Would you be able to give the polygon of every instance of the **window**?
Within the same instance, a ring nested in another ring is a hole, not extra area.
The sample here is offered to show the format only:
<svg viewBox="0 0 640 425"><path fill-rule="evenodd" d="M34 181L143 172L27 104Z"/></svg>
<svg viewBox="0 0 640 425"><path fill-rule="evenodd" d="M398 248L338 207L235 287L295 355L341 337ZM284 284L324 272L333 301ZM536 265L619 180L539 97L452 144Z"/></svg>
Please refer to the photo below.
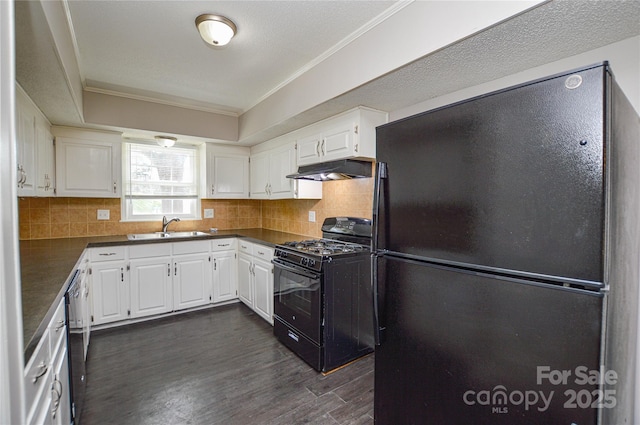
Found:
<svg viewBox="0 0 640 425"><path fill-rule="evenodd" d="M200 204L198 194L198 151L196 147L185 146L166 148L150 144L134 143L125 143L124 191L123 198L123 221L158 220L163 216L174 217L185 219L200 219Z"/></svg>

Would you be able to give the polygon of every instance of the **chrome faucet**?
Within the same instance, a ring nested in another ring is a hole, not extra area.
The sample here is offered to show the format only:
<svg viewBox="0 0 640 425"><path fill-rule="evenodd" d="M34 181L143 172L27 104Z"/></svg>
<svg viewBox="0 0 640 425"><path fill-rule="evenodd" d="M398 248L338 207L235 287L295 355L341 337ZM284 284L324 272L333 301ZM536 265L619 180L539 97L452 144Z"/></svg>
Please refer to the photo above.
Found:
<svg viewBox="0 0 640 425"><path fill-rule="evenodd" d="M177 217L170 220L167 220L166 216L163 216L163 225L162 232L165 233L167 232L167 228L170 223L175 221L178 222L180 221L180 218L177 218Z"/></svg>

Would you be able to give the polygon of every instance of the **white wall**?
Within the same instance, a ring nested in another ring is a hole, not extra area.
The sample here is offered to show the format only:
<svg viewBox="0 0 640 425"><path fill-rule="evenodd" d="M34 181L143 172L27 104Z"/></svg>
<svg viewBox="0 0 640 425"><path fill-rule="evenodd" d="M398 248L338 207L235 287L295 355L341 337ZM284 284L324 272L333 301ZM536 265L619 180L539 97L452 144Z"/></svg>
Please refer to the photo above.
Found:
<svg viewBox="0 0 640 425"><path fill-rule="evenodd" d="M0 424L24 424L23 355L21 299L19 279L18 246L16 151L14 122L15 74L13 1L0 1L0 92L0 312Z"/></svg>
<svg viewBox="0 0 640 425"><path fill-rule="evenodd" d="M640 35L628 39L577 55L553 62L515 74L428 100L388 113L390 122L422 112L480 95L522 83L580 67L608 60L610 64L617 82L625 93L636 110L640 112Z"/></svg>

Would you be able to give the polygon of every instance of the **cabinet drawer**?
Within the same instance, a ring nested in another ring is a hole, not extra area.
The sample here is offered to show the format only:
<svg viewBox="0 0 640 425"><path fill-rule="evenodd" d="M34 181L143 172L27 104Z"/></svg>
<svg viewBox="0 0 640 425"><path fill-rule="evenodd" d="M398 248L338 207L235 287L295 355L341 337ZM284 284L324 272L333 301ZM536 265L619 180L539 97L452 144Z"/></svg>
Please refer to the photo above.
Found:
<svg viewBox="0 0 640 425"><path fill-rule="evenodd" d="M211 244L212 250L213 251L218 251L235 250L237 245L237 240L234 238L228 238L226 239L219 239L213 240Z"/></svg>
<svg viewBox="0 0 640 425"><path fill-rule="evenodd" d="M50 377L50 343L49 332L45 331L25 369L24 374L25 398L25 403L28 415L35 408L34 403L42 391L49 391Z"/></svg>
<svg viewBox="0 0 640 425"><path fill-rule="evenodd" d="M253 255L254 257L262 259L269 262L272 260L274 253L274 249L270 247L264 246L265 245L254 244L253 247Z"/></svg>
<svg viewBox="0 0 640 425"><path fill-rule="evenodd" d="M177 242L173 243L173 254L175 255L197 253L202 253L210 251L210 243L209 239L204 241L199 241Z"/></svg>
<svg viewBox="0 0 640 425"><path fill-rule="evenodd" d="M252 252L252 248L253 244L244 240L240 239L238 243L238 250L249 255L253 255Z"/></svg>
<svg viewBox="0 0 640 425"><path fill-rule="evenodd" d="M135 245L129 246L129 259L141 258L154 257L171 256L171 243L157 243L155 244L149 244Z"/></svg>
<svg viewBox="0 0 640 425"><path fill-rule="evenodd" d="M119 260L124 260L125 256L126 248L125 246L113 246L109 247L105 247L91 248L90 253L90 257L92 262L106 261Z"/></svg>
<svg viewBox="0 0 640 425"><path fill-rule="evenodd" d="M56 352L60 346L61 342L63 341L66 336L66 326L65 307L65 303L63 299L59 305L49 325L50 344L50 349L52 354Z"/></svg>

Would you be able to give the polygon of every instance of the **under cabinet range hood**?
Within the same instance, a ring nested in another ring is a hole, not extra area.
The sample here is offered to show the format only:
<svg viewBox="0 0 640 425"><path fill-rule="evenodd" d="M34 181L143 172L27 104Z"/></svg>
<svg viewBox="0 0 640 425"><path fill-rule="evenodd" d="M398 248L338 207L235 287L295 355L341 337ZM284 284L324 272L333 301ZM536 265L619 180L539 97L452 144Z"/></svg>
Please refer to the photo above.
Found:
<svg viewBox="0 0 640 425"><path fill-rule="evenodd" d="M300 166L297 173L285 176L288 178L321 181L327 181L360 178L368 178L372 177L372 162L345 159L334 161Z"/></svg>

